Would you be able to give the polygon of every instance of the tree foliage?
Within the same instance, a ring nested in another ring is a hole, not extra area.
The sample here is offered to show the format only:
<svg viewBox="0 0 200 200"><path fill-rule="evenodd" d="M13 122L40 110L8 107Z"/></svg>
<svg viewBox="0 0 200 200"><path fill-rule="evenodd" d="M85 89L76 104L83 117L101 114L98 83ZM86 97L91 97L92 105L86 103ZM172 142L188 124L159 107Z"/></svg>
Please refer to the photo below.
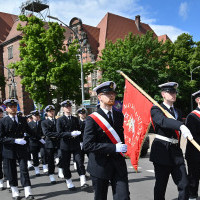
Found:
<svg viewBox="0 0 200 200"><path fill-rule="evenodd" d="M60 101L68 98L80 102L81 97L80 88L80 64L77 58L78 50L78 45L76 41L71 45L69 47L67 53L65 47L63 44L65 38L64 35L65 29L61 27L58 23L54 23L50 22L46 24L41 20L34 16L27 17L23 15L20 16L20 20L26 22L26 26L18 25L17 30L22 31L23 35L22 39L20 42L20 55L21 61L14 63L9 66L11 68L15 68L16 74L22 77L21 83L25 86L25 90L29 92L30 96L34 101L43 105L52 104L52 100L56 98L58 106Z"/></svg>
<svg viewBox="0 0 200 200"><path fill-rule="evenodd" d="M168 79L174 80L175 81L179 83L179 91L177 100L177 104L181 107L185 115L191 110L191 94L199 90L200 82L199 75L197 74L200 74L200 69L194 69L198 66L200 66L200 47L199 43L194 42L191 35L183 33L183 35L182 33L172 45L171 43L171 58L172 58L169 62ZM191 78L191 73L192 75L192 81Z"/></svg>
<svg viewBox="0 0 200 200"><path fill-rule="evenodd" d="M157 86L166 75L165 70L167 66L167 61L168 55L165 50L167 46L153 37L153 32L147 32L147 34L141 36L130 33L124 40L120 39L115 43L109 42L106 43L106 48L102 51L102 55L101 60L99 63L100 68L103 72L102 81L110 80L114 80L117 85L118 97L122 99L124 90L124 78L115 71L121 70L148 93L154 97L157 93Z"/></svg>
<svg viewBox="0 0 200 200"><path fill-rule="evenodd" d="M124 40L120 39L113 43L111 41L107 41L105 49L102 52L101 60L98 64L103 73L101 82L102 81L112 80L116 82L117 86L118 98L123 99L124 87L124 78L115 71L121 70L156 100L161 101L162 100L158 86L160 84L170 81L174 81L179 83L179 94L177 99L178 107L182 108L185 114L189 112L190 108L190 100L191 94L199 89L200 81L197 76L198 70L194 71L193 77L197 77L191 82L191 70L200 65L200 43L196 43L192 40L192 36L185 34L180 35L174 43L167 41L164 43L159 41L154 37L152 32L147 32L147 34L142 36L134 35L130 33Z"/></svg>

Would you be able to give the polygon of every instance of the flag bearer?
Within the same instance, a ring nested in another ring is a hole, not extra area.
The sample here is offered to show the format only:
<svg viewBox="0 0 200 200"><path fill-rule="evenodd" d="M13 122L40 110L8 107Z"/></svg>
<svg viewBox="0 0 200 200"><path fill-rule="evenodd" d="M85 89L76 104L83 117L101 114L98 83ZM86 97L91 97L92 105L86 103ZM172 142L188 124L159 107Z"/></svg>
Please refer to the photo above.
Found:
<svg viewBox="0 0 200 200"><path fill-rule="evenodd" d="M184 160L182 151L180 147L180 131L185 138L192 139L192 136L188 128L183 124L181 111L174 107L174 104L176 100L177 91L178 83L174 82L170 82L159 85L161 89L161 94L163 98L163 103L160 105L174 117L174 119L166 117L164 113L157 106L153 106L151 110L151 115L155 131L156 136L152 144L150 156L150 161L152 161L154 165L155 176L156 180L154 188L154 200L164 200L167 185L170 173L174 181L177 186L179 192L178 197L179 200L188 200L189 195L188 190L188 182Z"/></svg>
<svg viewBox="0 0 200 200"><path fill-rule="evenodd" d="M187 142L185 158L186 158L188 167L189 189L189 192L190 196L189 200L196 200L198 197L198 191L200 175L200 152L189 142ZM195 141L197 141L198 144L200 144L200 90L196 92L192 94L192 95L195 100L197 104L197 108L194 110L187 116L186 121L186 126L188 127L192 134Z"/></svg>

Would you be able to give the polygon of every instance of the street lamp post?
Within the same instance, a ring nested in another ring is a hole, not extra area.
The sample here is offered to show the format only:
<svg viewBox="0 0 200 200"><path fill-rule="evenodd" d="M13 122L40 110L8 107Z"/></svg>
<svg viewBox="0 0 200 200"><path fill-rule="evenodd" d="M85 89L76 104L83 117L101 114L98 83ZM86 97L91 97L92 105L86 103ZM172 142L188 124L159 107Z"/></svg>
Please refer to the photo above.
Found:
<svg viewBox="0 0 200 200"><path fill-rule="evenodd" d="M199 66L195 67L195 68L191 70L191 82L193 80L192 75L195 70L200 68L200 66ZM191 110L193 110L193 99L191 94Z"/></svg>
<svg viewBox="0 0 200 200"><path fill-rule="evenodd" d="M82 106L84 103L85 98L84 93L84 81L83 66L83 60L82 55L81 42L78 37L77 33L69 26L56 17L55 17L48 15L47 17L58 21L60 22L70 29L74 34L76 39L78 39L78 40L80 47L80 54L81 70L81 85L82 101Z"/></svg>
<svg viewBox="0 0 200 200"><path fill-rule="evenodd" d="M13 96L16 100L16 90L14 77L14 73L8 68L4 66L2 67L8 70L8 71L11 75L12 88L13 92ZM8 76L8 78L9 78L9 77Z"/></svg>

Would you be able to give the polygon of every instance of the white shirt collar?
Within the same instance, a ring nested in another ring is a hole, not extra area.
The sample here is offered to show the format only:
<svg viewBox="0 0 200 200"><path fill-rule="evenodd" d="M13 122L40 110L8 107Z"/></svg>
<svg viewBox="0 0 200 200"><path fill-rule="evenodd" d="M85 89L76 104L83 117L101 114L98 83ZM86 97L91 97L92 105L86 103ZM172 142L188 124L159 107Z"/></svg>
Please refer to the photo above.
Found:
<svg viewBox="0 0 200 200"><path fill-rule="evenodd" d="M67 118L73 116L71 114L69 115L64 114Z"/></svg>
<svg viewBox="0 0 200 200"><path fill-rule="evenodd" d="M105 108L100 107L104 112L107 116L108 114L108 113L110 110L112 115L113 112L111 107L111 110L103 109Z"/></svg>
<svg viewBox="0 0 200 200"><path fill-rule="evenodd" d="M50 117L47 118L50 119L52 121L54 119Z"/></svg>
<svg viewBox="0 0 200 200"><path fill-rule="evenodd" d="M174 110L174 108L173 104L172 106L169 105L164 102L163 103L169 110L171 106L173 108Z"/></svg>
<svg viewBox="0 0 200 200"><path fill-rule="evenodd" d="M17 115L13 116L9 114L7 115L14 121L13 117L14 119L15 117L15 119L18 124L18 116Z"/></svg>

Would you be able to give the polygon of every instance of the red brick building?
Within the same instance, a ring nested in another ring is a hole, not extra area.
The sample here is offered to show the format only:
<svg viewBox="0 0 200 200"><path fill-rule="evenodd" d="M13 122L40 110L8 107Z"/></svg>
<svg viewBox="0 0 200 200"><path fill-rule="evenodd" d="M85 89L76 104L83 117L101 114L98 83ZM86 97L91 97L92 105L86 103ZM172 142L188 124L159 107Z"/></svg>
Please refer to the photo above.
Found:
<svg viewBox="0 0 200 200"><path fill-rule="evenodd" d="M99 23L96 27L83 24L81 20L77 18L72 18L70 22L70 26L77 34L82 44L82 52L83 62L94 62L99 59L101 52L105 47L106 40L114 42L119 38L123 38L131 32L139 35L146 34L147 31L153 31L149 25L141 22L139 14L135 19L130 19L110 13L107 13ZM23 86L20 83L20 77L14 77L14 85L12 77L5 68L9 63L19 61L19 42L22 36L21 32L17 31L16 28L19 21L17 21L17 16L5 13L0 13L0 26L3 27L0 31L0 64L2 71L4 68L4 75L6 78L6 84L5 93L1 90L0 99L8 98L14 94L12 94L13 88L19 101L20 109L26 114L30 112L33 108L33 102L25 91ZM87 77L87 84L84 85L89 93L89 88L96 86L97 83L101 76L101 72L95 70L92 74ZM65 36L66 40L64 43L67 45L72 41L73 37L71 30L65 26L66 30ZM166 35L157 37L159 40L165 42L166 39L170 39ZM96 103L95 95L91 92L90 94L92 103ZM156 37L158 36L154 33Z"/></svg>

